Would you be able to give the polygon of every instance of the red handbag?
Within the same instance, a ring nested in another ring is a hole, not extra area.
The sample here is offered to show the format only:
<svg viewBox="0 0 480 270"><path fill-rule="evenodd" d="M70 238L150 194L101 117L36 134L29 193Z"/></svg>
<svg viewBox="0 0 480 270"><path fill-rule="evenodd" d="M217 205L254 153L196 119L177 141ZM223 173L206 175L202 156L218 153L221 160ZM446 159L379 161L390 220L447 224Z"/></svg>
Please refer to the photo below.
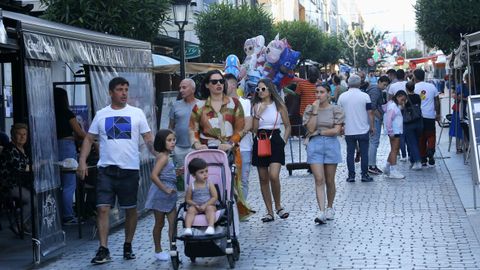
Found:
<svg viewBox="0 0 480 270"><path fill-rule="evenodd" d="M271 142L270 140L271 136L269 137L265 131L261 131L257 136L257 141L258 145L257 152L258 157L270 157L271 155Z"/></svg>
<svg viewBox="0 0 480 270"><path fill-rule="evenodd" d="M267 132L266 131L262 131L258 133L257 138L257 156L260 157L269 157L272 155L271 148L271 142L270 140L273 134L278 117L278 111L277 113L274 125L271 133L270 136L267 136Z"/></svg>

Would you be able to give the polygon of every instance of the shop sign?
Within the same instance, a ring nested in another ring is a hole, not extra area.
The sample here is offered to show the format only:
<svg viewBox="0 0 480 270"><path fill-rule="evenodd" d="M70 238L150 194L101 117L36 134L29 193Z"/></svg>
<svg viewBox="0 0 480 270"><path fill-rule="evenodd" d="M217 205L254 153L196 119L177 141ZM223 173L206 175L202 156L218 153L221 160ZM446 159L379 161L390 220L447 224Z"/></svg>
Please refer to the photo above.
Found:
<svg viewBox="0 0 480 270"><path fill-rule="evenodd" d="M374 66L375 64L375 62L373 58L368 58L367 60L367 64L370 66Z"/></svg>
<svg viewBox="0 0 480 270"><path fill-rule="evenodd" d="M185 59L192 59L200 57L201 53L200 54L200 49L198 45L190 45L190 44L185 46ZM174 49L174 53L175 57L180 58L180 52L179 54L180 48L181 47L175 47Z"/></svg>

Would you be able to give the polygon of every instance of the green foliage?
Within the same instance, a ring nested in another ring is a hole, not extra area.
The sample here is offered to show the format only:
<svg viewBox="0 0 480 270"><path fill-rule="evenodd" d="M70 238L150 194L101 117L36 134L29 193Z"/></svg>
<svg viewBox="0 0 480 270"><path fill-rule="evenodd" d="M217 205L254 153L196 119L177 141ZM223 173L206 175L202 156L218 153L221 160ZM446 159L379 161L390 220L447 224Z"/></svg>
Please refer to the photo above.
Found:
<svg viewBox="0 0 480 270"><path fill-rule="evenodd" d="M369 31L365 32L357 28L353 34L345 33L342 38L343 44L343 49L342 49L345 62L349 65L353 67L355 62L356 67L359 68L369 68L367 61L368 58L372 58L374 48L370 49L371 46L378 44L379 41L385 39L385 32L377 32L373 29ZM353 44L352 39L357 40L360 44L355 47L355 61L353 56L353 48L346 43ZM365 46L365 42L363 37L371 37L367 43L368 46Z"/></svg>
<svg viewBox="0 0 480 270"><path fill-rule="evenodd" d="M341 44L336 36L331 36L322 32L315 26L303 21L284 21L275 25L274 28L275 32L280 34L280 38L286 38L293 49L302 53L300 61L308 59L315 61L324 65L324 66L330 63L336 63L341 55Z"/></svg>
<svg viewBox="0 0 480 270"><path fill-rule="evenodd" d="M229 54L235 54L242 60L245 56L243 49L244 43L246 39L261 35L265 36L265 41L268 42L273 38L273 18L260 7L256 6L243 5L236 7L230 4L212 4L207 11L199 14L197 18L197 22L195 29L200 42L200 46L202 53L201 59L205 62L223 62Z"/></svg>
<svg viewBox="0 0 480 270"><path fill-rule="evenodd" d="M317 58L314 60L320 63L323 63L324 67L328 64L330 64L337 63L338 61L342 56L343 49L342 48L343 45L341 40L338 36L323 34L325 40L324 45Z"/></svg>
<svg viewBox="0 0 480 270"><path fill-rule="evenodd" d="M42 3L48 7L43 17L45 19L79 27L120 36L147 41L152 41L159 31L163 22L169 19L169 14L171 5L170 0L124 0L120 1L108 0L41 0Z"/></svg>
<svg viewBox="0 0 480 270"><path fill-rule="evenodd" d="M423 56L423 55L422 51L415 49L409 49L411 50L407 50L406 55L407 58L419 58Z"/></svg>
<svg viewBox="0 0 480 270"><path fill-rule="evenodd" d="M480 28L480 1L476 0L417 0L415 7L417 31L427 46L439 48L447 54L452 50L459 46L460 34L466 34L478 31Z"/></svg>
<svg viewBox="0 0 480 270"><path fill-rule="evenodd" d="M293 50L301 52L301 60L309 59L313 60L318 57L324 42L324 38L320 30L316 27L306 22L302 21L284 21L277 23L274 27L274 31L280 35L280 39L285 38L287 39Z"/></svg>

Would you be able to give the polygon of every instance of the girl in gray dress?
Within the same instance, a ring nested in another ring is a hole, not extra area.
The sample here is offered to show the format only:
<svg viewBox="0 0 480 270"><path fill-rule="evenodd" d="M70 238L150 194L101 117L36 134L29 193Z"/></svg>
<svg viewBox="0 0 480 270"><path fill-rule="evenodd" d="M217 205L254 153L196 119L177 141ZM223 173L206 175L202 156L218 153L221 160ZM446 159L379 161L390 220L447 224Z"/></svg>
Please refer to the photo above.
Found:
<svg viewBox="0 0 480 270"><path fill-rule="evenodd" d="M168 129L161 129L156 135L154 142L154 148L159 154L157 157L156 162L151 174L152 183L147 198L145 208L153 210L155 218L155 224L153 230L153 236L155 248L155 257L159 260L169 260L170 258L168 251L162 251L161 244L161 234L164 224L165 216L167 216L169 227L168 233L170 242L172 241L172 236L175 229L174 226L176 215L177 189L176 186L177 182L174 163L170 156L175 147L176 139L174 132Z"/></svg>
<svg viewBox="0 0 480 270"><path fill-rule="evenodd" d="M217 191L213 183L208 181L208 166L204 159L197 158L193 158L188 165L189 173L196 179L190 183L187 189L185 197L188 206L185 222L185 227L184 236L191 236L193 232L191 229L194 219L196 215L204 213L208 222L208 226L205 232L206 235L211 235L215 233L214 226L216 209L215 205L218 199Z"/></svg>

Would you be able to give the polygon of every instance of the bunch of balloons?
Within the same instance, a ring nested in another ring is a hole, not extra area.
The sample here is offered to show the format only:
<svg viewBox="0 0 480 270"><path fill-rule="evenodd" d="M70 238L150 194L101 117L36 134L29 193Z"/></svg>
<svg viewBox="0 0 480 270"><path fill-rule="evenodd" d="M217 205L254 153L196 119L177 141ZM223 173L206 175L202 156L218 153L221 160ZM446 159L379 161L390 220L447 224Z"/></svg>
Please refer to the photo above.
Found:
<svg viewBox="0 0 480 270"><path fill-rule="evenodd" d="M237 56L233 55L229 55L225 62L225 73L229 73L233 74L239 79L241 88L243 88L245 96L253 92L258 82L261 78L270 78L277 87L277 91L281 91L284 86L288 85L294 76L294 70L300 56L300 52L292 50L286 39L279 39L278 33L274 39L265 47L265 38L261 35L247 39L244 44L244 51L246 55L245 59L241 65Z"/></svg>

